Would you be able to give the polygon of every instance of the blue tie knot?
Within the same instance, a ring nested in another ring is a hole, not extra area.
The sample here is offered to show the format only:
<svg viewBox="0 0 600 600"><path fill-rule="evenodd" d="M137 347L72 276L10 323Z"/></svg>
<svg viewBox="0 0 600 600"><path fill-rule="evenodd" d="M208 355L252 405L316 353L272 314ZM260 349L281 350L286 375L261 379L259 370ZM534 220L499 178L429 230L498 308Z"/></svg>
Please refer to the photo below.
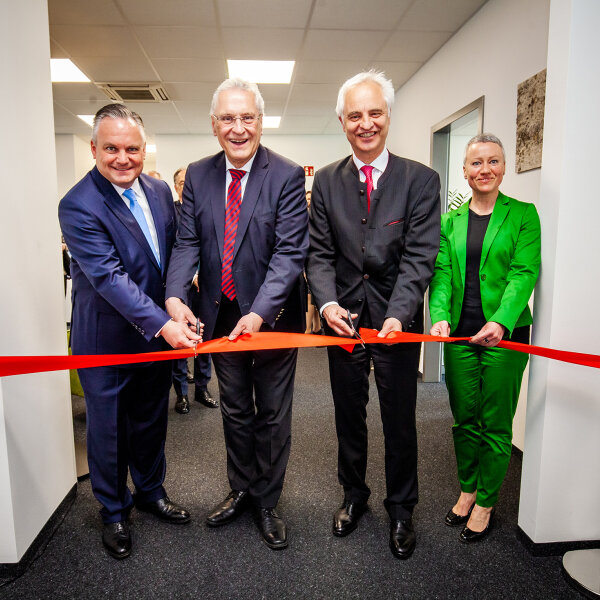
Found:
<svg viewBox="0 0 600 600"><path fill-rule="evenodd" d="M131 188L127 189L123 192L124 196L129 199L130 203L130 208L134 208L133 207L136 201L136 196L134 190Z"/></svg>

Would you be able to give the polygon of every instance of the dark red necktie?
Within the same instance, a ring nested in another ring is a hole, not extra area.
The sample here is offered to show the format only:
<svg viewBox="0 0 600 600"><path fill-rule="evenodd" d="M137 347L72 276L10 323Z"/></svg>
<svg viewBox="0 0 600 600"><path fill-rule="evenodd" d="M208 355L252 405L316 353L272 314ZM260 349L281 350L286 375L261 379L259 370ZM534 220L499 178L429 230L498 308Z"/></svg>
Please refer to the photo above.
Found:
<svg viewBox="0 0 600 600"><path fill-rule="evenodd" d="M235 240L242 198L241 180L247 171L234 169L229 169L232 179L228 187L227 198L227 203L225 215L224 241L222 267L222 291L225 296L231 300L235 299L236 295L232 273L233 251L234 253Z"/></svg>
<svg viewBox="0 0 600 600"><path fill-rule="evenodd" d="M368 212L370 209L370 199L371 193L373 189L373 185L372 172L374 167L369 165L364 165L360 170L365 174L367 186Z"/></svg>

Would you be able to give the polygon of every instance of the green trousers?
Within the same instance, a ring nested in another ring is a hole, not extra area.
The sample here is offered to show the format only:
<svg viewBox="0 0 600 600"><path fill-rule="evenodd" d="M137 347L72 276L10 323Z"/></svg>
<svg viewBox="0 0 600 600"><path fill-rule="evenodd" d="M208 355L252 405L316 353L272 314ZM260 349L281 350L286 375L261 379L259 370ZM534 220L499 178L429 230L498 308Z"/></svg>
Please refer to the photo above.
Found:
<svg viewBox="0 0 600 600"><path fill-rule="evenodd" d="M477 492L477 505L490 508L496 504L500 487L506 474L512 449L512 424L518 401L523 373L529 358L527 354L505 349L453 344L445 344L444 350L446 381L454 423L452 431L461 491L468 493Z"/></svg>

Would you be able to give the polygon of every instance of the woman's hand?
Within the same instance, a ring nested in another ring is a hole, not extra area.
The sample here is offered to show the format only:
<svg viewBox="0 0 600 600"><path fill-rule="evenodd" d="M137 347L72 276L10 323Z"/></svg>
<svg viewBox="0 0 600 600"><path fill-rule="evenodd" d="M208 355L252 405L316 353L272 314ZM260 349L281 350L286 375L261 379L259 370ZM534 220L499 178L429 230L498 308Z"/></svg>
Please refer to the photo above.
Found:
<svg viewBox="0 0 600 600"><path fill-rule="evenodd" d="M488 347L494 347L501 341L506 331L504 326L496 322L487 322L477 334L470 339L471 343L477 344Z"/></svg>
<svg viewBox="0 0 600 600"><path fill-rule="evenodd" d="M448 321L438 321L431 327L430 334L434 336L449 337L450 335L450 327Z"/></svg>

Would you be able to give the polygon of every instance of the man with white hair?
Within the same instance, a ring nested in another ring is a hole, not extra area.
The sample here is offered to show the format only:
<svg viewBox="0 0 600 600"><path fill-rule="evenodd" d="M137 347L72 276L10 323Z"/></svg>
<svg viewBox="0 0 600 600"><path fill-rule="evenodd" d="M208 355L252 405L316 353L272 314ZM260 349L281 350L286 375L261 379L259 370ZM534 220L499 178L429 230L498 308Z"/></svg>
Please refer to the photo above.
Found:
<svg viewBox="0 0 600 600"><path fill-rule="evenodd" d="M167 279L167 310L176 322L191 324L196 318L184 303L193 275L198 267L199 316L204 322L204 338L211 339L226 336L232 341L242 334L263 331L304 332L305 296L300 285L308 244L308 221L304 189L304 169L260 145L264 102L257 86L239 79L228 79L215 90L211 107L212 129L224 151L189 165L185 180L180 224ZM274 510L281 494L290 449L292 396L297 354L297 349L222 353L212 355L218 381L227 454L227 469L231 492L207 517L207 524L214 527L228 524L252 504L263 540L272 549L285 548L288 543L285 523Z"/></svg>
<svg viewBox="0 0 600 600"><path fill-rule="evenodd" d="M393 84L381 73L370 71L355 75L340 87L336 111L352 150L352 155L317 171L313 184L310 223L310 246L307 271L309 285L326 324L326 334L351 336L350 319L357 330L361 327L377 329L382 338L395 331L423 332L423 296L432 276L440 235L440 184L438 174L421 164L391 154L385 147L394 97ZM329 364L338 440L338 479L344 490L344 501L334 515L333 534L341 537L353 532L366 508L370 490L366 482L367 450L366 408L369 395L368 379L372 360L378 393L385 440L386 508L391 519L389 545L394 556L403 560L412 556L416 541L411 515L418 499L417 480L417 448L415 414L420 343L357 345L351 354L337 347L328 348Z"/></svg>

